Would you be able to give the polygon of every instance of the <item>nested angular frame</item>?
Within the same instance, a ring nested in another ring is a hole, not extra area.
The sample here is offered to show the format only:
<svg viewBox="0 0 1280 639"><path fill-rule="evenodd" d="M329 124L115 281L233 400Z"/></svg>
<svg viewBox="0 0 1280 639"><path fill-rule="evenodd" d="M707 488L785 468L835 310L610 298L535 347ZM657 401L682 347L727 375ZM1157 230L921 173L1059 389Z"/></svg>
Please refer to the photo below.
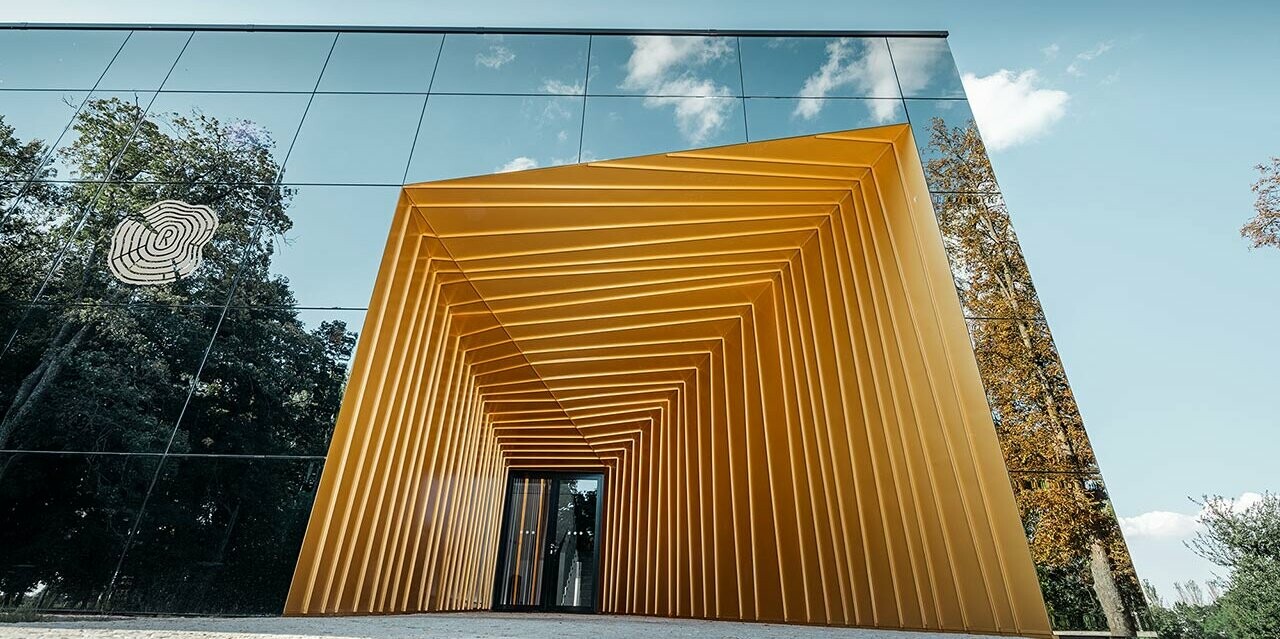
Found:
<svg viewBox="0 0 1280 639"><path fill-rule="evenodd" d="M286 614L357 614L490 608L505 472L512 468L601 469L609 482L600 569L602 611L634 614L1052 636L909 126L891 126L405 186L402 194L286 606Z"/></svg>

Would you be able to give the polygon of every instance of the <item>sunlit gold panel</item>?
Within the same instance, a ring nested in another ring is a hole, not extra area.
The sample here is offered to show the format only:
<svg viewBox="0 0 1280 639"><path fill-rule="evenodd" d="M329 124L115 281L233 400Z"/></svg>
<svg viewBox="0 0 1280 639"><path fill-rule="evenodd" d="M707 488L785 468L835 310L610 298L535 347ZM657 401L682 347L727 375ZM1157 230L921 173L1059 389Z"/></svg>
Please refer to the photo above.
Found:
<svg viewBox="0 0 1280 639"><path fill-rule="evenodd" d="M1049 626L910 131L903 125L628 159L405 186L287 604L289 614L339 614L484 609L491 605L505 473L510 468L599 469L608 476L601 547L600 608L603 612L1049 636Z"/></svg>

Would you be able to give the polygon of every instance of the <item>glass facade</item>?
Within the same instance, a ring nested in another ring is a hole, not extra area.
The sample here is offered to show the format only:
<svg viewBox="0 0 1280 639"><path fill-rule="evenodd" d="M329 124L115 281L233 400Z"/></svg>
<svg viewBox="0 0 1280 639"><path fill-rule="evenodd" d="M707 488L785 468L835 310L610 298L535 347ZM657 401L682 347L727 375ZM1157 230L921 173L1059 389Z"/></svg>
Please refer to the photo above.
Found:
<svg viewBox="0 0 1280 639"><path fill-rule="evenodd" d="M1145 609L1099 471L944 37L654 34L1 29L0 34L0 515L0 604L77 610L274 614L280 611L402 184L890 124L912 124L1009 470L1055 627L1066 630L1139 629ZM166 199L210 207L218 221L192 275L142 287L123 282L109 267L121 222Z"/></svg>

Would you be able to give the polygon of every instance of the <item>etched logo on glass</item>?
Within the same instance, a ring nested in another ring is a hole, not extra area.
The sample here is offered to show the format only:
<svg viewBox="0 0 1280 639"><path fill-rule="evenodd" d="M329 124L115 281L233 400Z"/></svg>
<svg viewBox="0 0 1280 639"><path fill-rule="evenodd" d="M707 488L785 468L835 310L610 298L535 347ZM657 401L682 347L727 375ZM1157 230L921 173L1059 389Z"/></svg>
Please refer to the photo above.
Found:
<svg viewBox="0 0 1280 639"><path fill-rule="evenodd" d="M157 285L172 282L192 274L200 267L203 258L202 249L211 240L219 222L216 213L207 206L190 204L176 200L164 200L156 203L136 215L128 217L118 224L113 234L108 264L113 275L122 282L138 285Z"/></svg>

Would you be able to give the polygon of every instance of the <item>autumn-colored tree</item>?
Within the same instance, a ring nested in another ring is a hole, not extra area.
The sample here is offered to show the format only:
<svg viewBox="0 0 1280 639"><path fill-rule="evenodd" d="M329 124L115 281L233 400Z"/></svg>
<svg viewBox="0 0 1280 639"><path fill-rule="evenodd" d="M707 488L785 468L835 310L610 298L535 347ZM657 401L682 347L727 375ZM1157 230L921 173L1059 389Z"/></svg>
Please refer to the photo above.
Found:
<svg viewBox="0 0 1280 639"><path fill-rule="evenodd" d="M1273 157L1269 164L1260 164L1255 167L1261 173L1258 181L1252 185L1252 190L1256 195L1255 207L1256 215L1241 228L1241 235L1249 240L1253 248L1271 246L1280 249L1280 157Z"/></svg>
<svg viewBox="0 0 1280 639"><path fill-rule="evenodd" d="M935 117L929 130L929 152L925 168L936 199L935 209L974 345L975 352L1033 555L1055 626L1064 629L1109 629L1115 635L1132 636L1145 607L1132 565L1097 471L1097 463L1047 325L976 125L952 127Z"/></svg>

